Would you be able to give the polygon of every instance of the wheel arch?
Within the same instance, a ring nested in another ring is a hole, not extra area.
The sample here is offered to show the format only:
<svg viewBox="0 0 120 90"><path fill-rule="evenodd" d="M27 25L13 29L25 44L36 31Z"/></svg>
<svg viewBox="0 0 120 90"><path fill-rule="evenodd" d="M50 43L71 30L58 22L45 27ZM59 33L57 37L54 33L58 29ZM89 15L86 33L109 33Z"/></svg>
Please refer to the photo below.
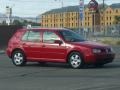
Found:
<svg viewBox="0 0 120 90"><path fill-rule="evenodd" d="M10 57L12 58L13 53L16 51L21 51L25 56L25 52L21 49L19 48L15 48L12 52Z"/></svg>

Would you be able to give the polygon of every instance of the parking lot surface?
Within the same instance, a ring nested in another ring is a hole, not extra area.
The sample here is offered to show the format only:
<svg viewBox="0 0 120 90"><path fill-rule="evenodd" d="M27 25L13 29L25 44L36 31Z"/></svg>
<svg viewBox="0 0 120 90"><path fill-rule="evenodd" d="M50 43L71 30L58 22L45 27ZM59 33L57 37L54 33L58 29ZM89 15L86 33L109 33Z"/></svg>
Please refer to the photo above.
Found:
<svg viewBox="0 0 120 90"><path fill-rule="evenodd" d="M28 63L27 66L23 67L17 67L13 65L11 61L5 54L1 54L0 57L0 90L120 90L120 54L118 53L113 63L107 64L103 67L102 68L88 67L81 69L73 69L69 67L69 66L65 64L51 63L47 63L46 65L42 66L37 63ZM115 47L115 52L119 52L119 48L117 47Z"/></svg>

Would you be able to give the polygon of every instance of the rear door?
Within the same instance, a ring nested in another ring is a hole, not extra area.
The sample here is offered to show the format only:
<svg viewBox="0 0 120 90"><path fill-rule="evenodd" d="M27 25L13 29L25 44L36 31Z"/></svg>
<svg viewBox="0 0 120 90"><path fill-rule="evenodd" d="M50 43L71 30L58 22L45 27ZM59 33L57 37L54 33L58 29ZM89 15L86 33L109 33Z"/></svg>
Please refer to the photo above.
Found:
<svg viewBox="0 0 120 90"><path fill-rule="evenodd" d="M22 44L23 47L25 52L28 59L39 59L41 55L42 42L40 41L42 41L41 36L42 38L41 32L38 30L30 30L32 31L27 31L22 38L23 43L22 41L23 46Z"/></svg>

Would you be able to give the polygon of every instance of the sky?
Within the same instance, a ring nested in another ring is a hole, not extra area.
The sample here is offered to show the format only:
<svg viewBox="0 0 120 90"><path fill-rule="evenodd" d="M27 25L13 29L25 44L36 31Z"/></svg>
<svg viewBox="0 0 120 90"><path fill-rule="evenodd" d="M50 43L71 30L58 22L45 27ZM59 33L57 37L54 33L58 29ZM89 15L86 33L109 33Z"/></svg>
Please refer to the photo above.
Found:
<svg viewBox="0 0 120 90"><path fill-rule="evenodd" d="M66 6L70 6L79 5L79 0L4 0L0 0L0 13L1 13L5 14L6 12L6 6L8 6L12 7L12 9L13 13L11 13L15 16L26 17L35 17L45 12L55 8L61 8L62 6L62 1L63 1L63 5L64 7ZM105 3L109 5L113 3L120 3L120 0L105 0ZM103 0L95 0L100 4L101 4ZM86 5L87 4L88 4L90 0L84 0Z"/></svg>

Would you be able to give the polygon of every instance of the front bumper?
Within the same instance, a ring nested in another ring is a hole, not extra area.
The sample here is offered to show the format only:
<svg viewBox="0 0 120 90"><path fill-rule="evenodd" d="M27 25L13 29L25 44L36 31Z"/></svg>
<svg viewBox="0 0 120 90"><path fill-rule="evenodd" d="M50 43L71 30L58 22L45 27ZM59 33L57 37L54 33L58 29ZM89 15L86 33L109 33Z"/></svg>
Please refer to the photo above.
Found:
<svg viewBox="0 0 120 90"><path fill-rule="evenodd" d="M115 54L113 53L105 53L101 54L96 54L90 55L86 55L84 60L86 64L104 64L109 63L113 61L115 57Z"/></svg>

